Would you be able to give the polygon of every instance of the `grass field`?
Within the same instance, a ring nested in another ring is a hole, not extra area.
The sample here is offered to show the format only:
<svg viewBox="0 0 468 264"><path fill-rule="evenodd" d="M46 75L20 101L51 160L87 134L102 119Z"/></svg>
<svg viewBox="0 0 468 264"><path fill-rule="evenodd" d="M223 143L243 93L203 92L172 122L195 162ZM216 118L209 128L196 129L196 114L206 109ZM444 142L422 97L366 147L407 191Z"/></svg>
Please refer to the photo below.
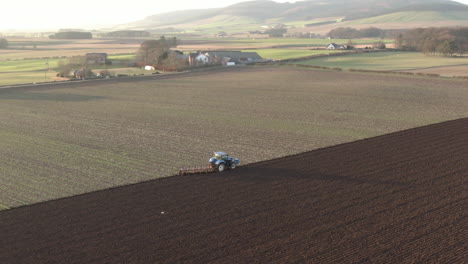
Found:
<svg viewBox="0 0 468 264"><path fill-rule="evenodd" d="M33 60L16 60L4 61L0 61L0 73L7 72L12 72L33 71L38 71L57 68L60 61L65 59L35 59Z"/></svg>
<svg viewBox="0 0 468 264"><path fill-rule="evenodd" d="M57 73L60 60L67 63L67 59L28 59L26 60L0 60L0 85L18 84L51 81L58 80L55 77ZM119 73L124 74L148 74L148 72L137 68L128 68L124 62L123 65L116 64L110 65L95 65L91 66L94 71L97 72L101 69L111 69L115 74ZM109 60L125 61L133 59L135 55L129 54L123 55L110 55Z"/></svg>
<svg viewBox="0 0 468 264"><path fill-rule="evenodd" d="M56 75L59 62L65 59L32 59L28 60L0 60L0 85L21 84L26 83L47 82L57 80Z"/></svg>
<svg viewBox="0 0 468 264"><path fill-rule="evenodd" d="M3 53L0 49L0 60L21 60L25 58L33 58L54 57L58 56L60 57L64 56L68 57L77 56L82 56L87 53L100 52L105 52L109 54L113 54L130 53L135 52L138 48L124 48L120 49L106 48L92 48L88 49L74 49L52 50L5 50Z"/></svg>
<svg viewBox="0 0 468 264"><path fill-rule="evenodd" d="M316 58L298 62L300 64L333 67L337 67L345 69L385 70L395 71L404 70L410 70L445 66L464 65L468 64L468 57L458 58L429 56L416 52L380 52L378 53L369 53L355 54L337 57Z"/></svg>
<svg viewBox="0 0 468 264"><path fill-rule="evenodd" d="M343 23L349 25L366 24L371 25L373 24L398 22L398 23L422 21L434 21L457 20L467 20L468 14L466 11L449 11L445 12L429 11L409 11L405 12L398 12L380 16L363 19L358 20L345 23Z"/></svg>
<svg viewBox="0 0 468 264"><path fill-rule="evenodd" d="M234 40L240 42L252 42L269 44L284 45L291 45L298 44L314 46L321 46L325 47L332 42L339 44L346 44L348 41L348 39L332 39L334 40L326 39L318 39L296 38L268 38L264 39L257 39L253 40L247 39ZM381 39L353 39L352 41L356 44L371 44ZM385 42L392 42L392 40L385 40Z"/></svg>
<svg viewBox="0 0 468 264"><path fill-rule="evenodd" d="M332 42L339 44L346 44L349 39L335 39L331 40L327 39L311 39L303 38L299 39L295 38L255 38L251 37L249 38L238 38L234 39L228 38L223 39L217 38L204 38L202 39L198 38L188 39L179 46L179 48L189 50L222 49L250 49L254 48L259 49L266 49L274 47L278 48L285 47L310 48L325 47ZM356 39L351 41L357 45L370 45L379 40L375 39ZM391 40L384 40L384 42L389 43L394 42ZM194 44L193 41L197 41Z"/></svg>
<svg viewBox="0 0 468 264"><path fill-rule="evenodd" d="M288 49L256 49L254 50L244 50L242 51L249 52L257 52L262 58L269 59L277 59L281 60L284 59L288 59L304 57L321 54L340 52L344 52L342 51L328 50L310 50Z"/></svg>
<svg viewBox="0 0 468 264"><path fill-rule="evenodd" d="M105 52L109 54L109 60L122 61L132 60L141 40L135 39L116 39L112 40L104 39L78 40L51 40L43 38L31 39L12 39L12 49L0 50L0 85L4 85L51 81L56 80L55 76L58 69L58 63L67 59L62 57L82 56L90 52ZM260 48L255 50L264 58L273 59L288 59L313 55L332 51L307 50L306 48L325 46L330 42L329 40L309 39L291 39L287 38L271 39L233 39L206 38L202 39L188 39L187 42L197 44L184 44L177 48L187 51L218 49L238 50ZM104 68L115 69L114 72L125 74L139 74L146 73L136 69L128 69L127 63L122 63L109 66L98 66L92 67L97 70ZM354 40L358 44L373 42L375 40ZM348 40L333 40L338 43L346 43ZM44 73L48 68L51 72ZM273 49L270 47L284 47Z"/></svg>
<svg viewBox="0 0 468 264"><path fill-rule="evenodd" d="M131 55L118 55L134 53L138 47L138 40L110 40L102 39L80 40L53 40L45 38L12 38L10 41L10 49L0 49L0 85L19 84L59 80L55 77L57 72L59 62L67 59L61 57L83 56L87 53L96 52L105 52L109 54L111 59L120 60L125 60L129 59ZM113 66L93 67L97 69L106 68L119 68L116 71L128 74L132 74L134 70L125 72L122 69L124 65L111 65Z"/></svg>
<svg viewBox="0 0 468 264"><path fill-rule="evenodd" d="M268 44L278 46L285 46L292 45L306 47L325 47L332 42L339 44L345 44L350 40L346 39L332 39L334 40L326 39L316 39L298 38L300 39L294 38L266 38L264 39L244 39L232 40L233 43L239 43ZM381 39L352 39L353 43L360 45L371 44ZM392 40L382 40L387 43L393 42Z"/></svg>
<svg viewBox="0 0 468 264"><path fill-rule="evenodd" d="M114 40L98 39L86 40L64 41L55 41L42 38L38 39L32 39L12 40L15 44L10 49L0 50L0 62L6 60L22 60L26 58L61 57L82 56L87 53L94 52L105 52L112 55L135 53L139 46L143 40ZM326 39L305 39L283 38L270 38L266 39L244 38L235 39L227 38L188 38L182 40L181 45L177 48L185 50L232 49L269 48L279 46L305 48L310 47L326 47L331 41ZM374 43L376 39L357 39L352 41L359 45L365 45ZM332 41L339 44L346 44L348 39L336 39ZM37 48L31 48L33 43L37 43ZM386 42L392 42L387 39Z"/></svg>
<svg viewBox="0 0 468 264"><path fill-rule="evenodd" d="M46 71L38 71L20 72L0 73L0 85L25 84L29 83L48 82L58 80L56 77L57 72L53 70Z"/></svg>
<svg viewBox="0 0 468 264"><path fill-rule="evenodd" d="M95 82L62 84L45 89L0 91L0 178L0 207L4 209L126 184L173 175L183 166L204 166L214 150L226 151L239 158L245 164L383 134L394 131L467 116L468 112L466 82L394 76L388 76L282 68L253 68L241 67L213 73L193 73L149 81L95 84Z"/></svg>

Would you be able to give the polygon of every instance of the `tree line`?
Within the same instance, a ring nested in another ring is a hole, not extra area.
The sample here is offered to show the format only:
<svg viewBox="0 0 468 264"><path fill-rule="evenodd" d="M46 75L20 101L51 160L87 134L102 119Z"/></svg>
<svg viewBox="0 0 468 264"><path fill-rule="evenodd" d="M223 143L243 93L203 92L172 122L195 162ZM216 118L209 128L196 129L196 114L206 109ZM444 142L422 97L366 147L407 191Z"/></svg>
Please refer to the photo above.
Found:
<svg viewBox="0 0 468 264"><path fill-rule="evenodd" d="M374 27L365 28L361 29L357 29L348 27L340 27L329 31L328 36L332 38L343 39L369 38L384 38L386 34L385 30Z"/></svg>
<svg viewBox="0 0 468 264"><path fill-rule="evenodd" d="M427 55L431 55L452 56L465 54L468 50L468 27L457 27L455 28L420 28L407 31L398 35L395 40L395 47L399 49L410 51L420 51Z"/></svg>
<svg viewBox="0 0 468 264"><path fill-rule="evenodd" d="M7 49L9 45L9 44L8 40L4 38L0 38L0 49Z"/></svg>
<svg viewBox="0 0 468 264"><path fill-rule="evenodd" d="M137 30L119 30L121 31L117 31L109 32L102 35L105 37L113 37L124 38L128 37L132 38L141 37L148 37L150 36L150 32Z"/></svg>
<svg viewBox="0 0 468 264"><path fill-rule="evenodd" d="M50 35L49 38L52 39L92 39L93 37L91 32L59 32L52 35Z"/></svg>

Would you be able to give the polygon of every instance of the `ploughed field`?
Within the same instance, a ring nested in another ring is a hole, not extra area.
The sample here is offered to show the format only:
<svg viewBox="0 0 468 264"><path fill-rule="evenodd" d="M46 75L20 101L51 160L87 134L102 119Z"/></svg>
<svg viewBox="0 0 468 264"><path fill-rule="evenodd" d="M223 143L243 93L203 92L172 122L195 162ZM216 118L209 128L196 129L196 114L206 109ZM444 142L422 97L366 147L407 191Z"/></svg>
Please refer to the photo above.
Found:
<svg viewBox="0 0 468 264"><path fill-rule="evenodd" d="M261 161L420 126L468 116L468 90L466 81L433 79L275 67L237 67L206 72L166 76L153 76L141 79L77 82L0 90L0 210L173 175L182 167L205 166L213 151L224 151L241 160L243 164Z"/></svg>
<svg viewBox="0 0 468 264"><path fill-rule="evenodd" d="M0 263L463 263L468 257L466 246L468 235L466 231L467 211L468 142L466 137L468 129L468 118L465 118L316 150L283 158L252 164L222 173L172 177L101 191L0 212Z"/></svg>

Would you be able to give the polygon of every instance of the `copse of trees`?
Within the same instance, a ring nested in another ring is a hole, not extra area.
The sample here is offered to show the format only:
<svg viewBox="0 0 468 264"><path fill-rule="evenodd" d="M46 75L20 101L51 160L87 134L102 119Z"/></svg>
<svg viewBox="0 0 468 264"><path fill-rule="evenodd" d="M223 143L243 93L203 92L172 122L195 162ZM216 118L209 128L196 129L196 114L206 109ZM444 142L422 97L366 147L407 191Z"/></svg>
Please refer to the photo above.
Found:
<svg viewBox="0 0 468 264"><path fill-rule="evenodd" d="M358 29L347 27L340 27L330 31L328 34L329 37L334 38L345 39L366 38L381 38L385 37L386 31L378 28L372 27L362 29Z"/></svg>
<svg viewBox="0 0 468 264"><path fill-rule="evenodd" d="M141 37L148 37L150 36L150 32L137 30L122 30L120 31L115 31L104 34L105 37L128 37L132 38Z"/></svg>
<svg viewBox="0 0 468 264"><path fill-rule="evenodd" d="M171 48L177 47L177 38L166 38L162 35L159 40L148 40L143 42L137 52L137 57L140 62L146 65L177 67L178 65L177 55L175 52L171 52Z"/></svg>
<svg viewBox="0 0 468 264"><path fill-rule="evenodd" d="M9 44L8 40L4 38L0 38L0 49L4 49L8 48Z"/></svg>
<svg viewBox="0 0 468 264"><path fill-rule="evenodd" d="M395 40L395 47L399 49L410 51L420 51L427 55L431 55L452 56L465 54L468 50L468 27L459 27L455 28L420 28L400 33Z"/></svg>
<svg viewBox="0 0 468 264"><path fill-rule="evenodd" d="M72 31L68 32L60 32L56 33L53 35L49 36L50 39L92 39L92 33L88 32L79 32Z"/></svg>
<svg viewBox="0 0 468 264"><path fill-rule="evenodd" d="M267 30L264 32L270 36L268 37L283 37L286 32L287 34L287 29L285 28L272 28Z"/></svg>
<svg viewBox="0 0 468 264"><path fill-rule="evenodd" d="M382 41L376 41L378 42L374 42L372 46L375 49L386 49L386 44Z"/></svg>
<svg viewBox="0 0 468 264"><path fill-rule="evenodd" d="M92 75L93 74L86 58L86 56L74 56L67 59L68 60L59 61L58 64L58 70L57 77L69 77L70 73L76 70L78 70L82 72L81 76L83 77L87 77Z"/></svg>

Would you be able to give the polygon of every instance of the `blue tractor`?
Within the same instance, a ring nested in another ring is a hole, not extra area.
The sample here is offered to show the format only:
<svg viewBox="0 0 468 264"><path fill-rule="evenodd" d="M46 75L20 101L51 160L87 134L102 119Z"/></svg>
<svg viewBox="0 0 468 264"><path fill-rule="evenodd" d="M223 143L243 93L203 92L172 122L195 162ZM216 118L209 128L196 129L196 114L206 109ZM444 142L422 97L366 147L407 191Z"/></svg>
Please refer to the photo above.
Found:
<svg viewBox="0 0 468 264"><path fill-rule="evenodd" d="M209 162L211 167L217 171L221 172L225 170L226 169L234 169L240 164L240 160L236 158L235 159L223 152L214 152L214 157L210 158Z"/></svg>

